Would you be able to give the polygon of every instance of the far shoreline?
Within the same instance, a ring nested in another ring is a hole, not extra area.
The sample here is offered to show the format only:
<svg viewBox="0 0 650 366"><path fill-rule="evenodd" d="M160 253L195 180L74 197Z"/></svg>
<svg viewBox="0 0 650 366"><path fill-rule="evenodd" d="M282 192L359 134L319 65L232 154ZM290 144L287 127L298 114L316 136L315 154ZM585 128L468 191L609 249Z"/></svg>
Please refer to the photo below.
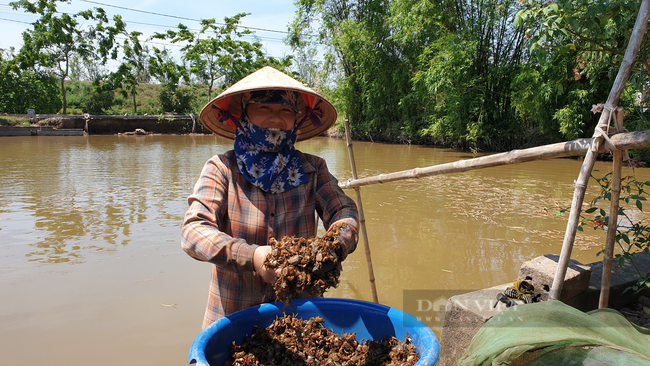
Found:
<svg viewBox="0 0 650 366"><path fill-rule="evenodd" d="M31 128L48 127L52 128L53 132L42 134L47 136L106 135L202 135L210 136L214 134L201 125L197 116L190 114L137 115L133 116L126 114L122 116L116 115L63 115L57 114L11 115L5 114L0 117L0 130L4 127L27 127ZM381 143L422 146L437 148L443 148L472 153L487 154L505 152L503 151L475 151L450 143L438 143L424 139L416 141L409 140L401 136L352 136L353 141L377 142ZM345 133L335 126L320 136L345 140ZM598 156L598 161L612 161L614 155L610 153L603 153ZM650 156L633 159L643 162L646 166L650 166ZM67 133L60 130L82 130L84 133ZM508 151L525 149L536 146L521 146ZM0 131L0 136L17 136L13 133L4 134ZM572 159L581 159L581 156L566 157ZM31 135L39 135L32 131ZM27 133L21 135L28 136L31 134Z"/></svg>

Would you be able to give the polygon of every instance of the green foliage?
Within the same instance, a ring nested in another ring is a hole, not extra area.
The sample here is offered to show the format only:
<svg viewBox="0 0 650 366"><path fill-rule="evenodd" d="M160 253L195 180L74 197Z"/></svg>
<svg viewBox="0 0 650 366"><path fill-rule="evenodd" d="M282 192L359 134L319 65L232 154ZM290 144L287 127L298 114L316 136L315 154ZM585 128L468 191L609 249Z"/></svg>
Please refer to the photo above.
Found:
<svg viewBox="0 0 650 366"><path fill-rule="evenodd" d="M528 0L515 18L515 23L522 28L527 26L526 33L530 38L529 47L540 63L553 60L555 56L559 56L573 52L590 57L612 57L611 62L620 64L635 22L639 8L639 1L622 0L599 3L583 0L560 0L553 2L540 2ZM650 44L646 38L641 48L639 58L647 60Z"/></svg>
<svg viewBox="0 0 650 366"><path fill-rule="evenodd" d="M429 135L437 139L460 143L467 137L467 128L469 120L469 116L477 113L480 107L477 103L476 97L480 97L475 91L467 92L473 89L473 81L469 78L475 45L459 39L457 35L444 31L444 36L426 48L420 58L420 62L424 64L414 77L415 84L421 99L426 102L424 111L428 116L429 125L419 132L424 135Z"/></svg>
<svg viewBox="0 0 650 366"><path fill-rule="evenodd" d="M68 100L68 109L78 109L85 110L92 92L92 82L71 81L65 84L67 98Z"/></svg>
<svg viewBox="0 0 650 366"><path fill-rule="evenodd" d="M510 91L513 78L517 75L523 58L523 33L512 26L512 21L519 5L518 1L502 0L492 2L472 1L457 3L424 0L372 1L357 3L320 0L297 1L298 10L289 39L294 46L304 45L311 36L304 31L314 24L321 24L314 32L331 50L343 78L339 79L342 112L349 118L356 137L379 135L393 139L446 141L460 145L501 149L515 145L510 137L518 135L522 129L521 120L513 111Z"/></svg>
<svg viewBox="0 0 650 366"><path fill-rule="evenodd" d="M340 112L349 118L353 132L356 136L370 138L374 134L393 136L400 134L400 123L404 118L412 113L403 99L411 88L410 76L408 71L409 65L402 59L413 55L405 55L397 42L390 37L394 29L387 21L390 14L390 3L382 1L372 1L364 3L321 1L297 1L298 10L296 19L292 25L289 40L294 49L301 49L304 56L308 51L303 46L316 42L325 43L329 49L325 52L328 56L321 70L331 70L332 63L336 62L336 66L340 70L339 89L336 94L340 101ZM314 80L323 80L323 77L314 77L315 70L302 67L301 73ZM311 24L321 24L318 29L311 29Z"/></svg>
<svg viewBox="0 0 650 366"><path fill-rule="evenodd" d="M162 84L179 85L181 81L185 81L185 83L189 83L190 77L185 67L176 63L167 49L159 49L154 47L154 53L149 60L149 73L154 77Z"/></svg>
<svg viewBox="0 0 650 366"><path fill-rule="evenodd" d="M598 120L591 107L605 101L623 56L638 9L638 1L622 0L598 4L584 0L541 2L530 0L471 0L456 2L433 0L372 0L361 2L345 2L329 0L296 0L297 13L287 38L296 55L277 59L265 56L260 43L243 41L242 36L253 34L247 30L240 31L239 23L246 13L224 18L224 25L217 25L215 19L204 19L196 32L179 23L178 28L155 36L183 45L181 63L174 60L166 49L149 50L141 44L139 32L126 33L120 15L110 21L101 7L72 14L57 13L57 0L19 0L11 5L40 17L24 35L24 47L1 72L2 109L19 111L29 104L39 111L64 109L120 114L149 114L198 112L213 94L267 64L280 69L327 95L337 107L341 119L349 117L354 138L423 143L431 142L475 149L504 150L590 136ZM646 34L631 78L619 104L627 110L625 125L630 130L650 129L650 39ZM105 76L104 62L121 56L121 64L116 72ZM103 80L94 86L71 83L66 79ZM650 158L650 149L633 151L632 156ZM147 85L153 77L163 86L154 88ZM119 46L115 43L117 35L127 36ZM645 93L639 105L636 92Z"/></svg>
<svg viewBox="0 0 650 366"><path fill-rule="evenodd" d="M163 112L180 113L186 113L190 112L194 89L190 87L178 87L172 84L165 84L162 91L160 93L160 103L161 103Z"/></svg>
<svg viewBox="0 0 650 366"><path fill-rule="evenodd" d="M383 138L392 141L430 141L478 149L503 150L590 136L598 120L591 110L594 105L606 101L638 10L638 2L626 0L597 4L584 0L549 2L513 0L447 2L436 0L409 0L350 2L326 0L297 0L298 9L287 40L297 53L298 73L317 83L319 69L337 75L338 88L334 94L338 99L341 114L349 120L355 138ZM649 97L647 70L648 49L646 36L629 90L619 104L629 111L637 111L632 92L646 90ZM323 65L305 65L313 56L316 42L325 45ZM643 116L626 116L626 125L633 126L649 126Z"/></svg>
<svg viewBox="0 0 650 366"><path fill-rule="evenodd" d="M603 102L607 97L612 81L603 70L592 65L581 64L575 65L575 55L571 54L556 57L555 62L536 66L525 66L513 82L513 104L518 114L524 121L525 126L539 126L540 133L550 136L550 140L571 139L590 136L596 126L598 119L591 110L593 105Z"/></svg>
<svg viewBox="0 0 650 366"><path fill-rule="evenodd" d="M248 14L241 13L231 17L224 17L224 26L218 26L215 19L201 19L201 29L195 34L182 24L178 25L178 31L169 30L165 33L156 33L152 38L166 39L174 43L185 42L186 46L181 49L182 59L189 67L189 73L193 75L201 82L207 82L209 87L206 102L212 99L212 90L216 82L220 80L222 88L231 85L254 71L268 64L282 64L291 58L280 61L270 58L265 58L261 43L251 43L241 40L242 36L253 34L250 30L239 31L238 26L241 18ZM163 98L168 101L171 91ZM189 81L189 75L185 75Z"/></svg>
<svg viewBox="0 0 650 366"><path fill-rule="evenodd" d="M524 59L522 49L522 34L511 25L518 2L505 0L492 2L474 1L459 4L434 1L435 11L439 19L435 25L436 34L426 37L426 45L419 54L417 70L413 78L420 100L427 104L424 112L429 125L420 129L421 134L477 149L483 147L500 150L520 146L523 141L515 141L513 137L520 136L523 129L522 121L513 111L513 81L522 68L521 63ZM404 12L401 16L410 17L412 12Z"/></svg>
<svg viewBox="0 0 650 366"><path fill-rule="evenodd" d="M590 110L594 104L605 103L627 46L639 9L639 3L635 1L621 0L597 4L583 0L565 0L540 3L532 0L526 2L515 18L515 22L526 34L528 40L527 45L534 60L547 70L557 69L545 76L543 84L552 92L546 102L555 112L553 117L558 123L559 130L565 138L571 139L590 136L597 122ZM637 91L648 91L648 56L650 56L650 39L646 36L643 40L637 61L639 67L635 67L628 83L626 93L618 103L629 111L639 110L632 96ZM626 126L648 125L640 122L642 118L633 117L629 121L626 117Z"/></svg>
<svg viewBox="0 0 650 366"><path fill-rule="evenodd" d="M610 223L610 215L606 210L598 206L598 201L611 201L612 195L611 191L613 182L612 177L613 173L611 172L601 178L596 178L592 175L601 188L600 193L592 199L590 208L581 213L581 221L578 230L583 231L585 227L591 227L595 230L616 230L615 240L620 252L615 254L615 263L623 268L627 260L635 268L638 281L634 286L625 290L626 291L631 289L638 293L640 291L650 289L650 274L640 273L634 265L635 253L650 252L650 225L635 214L635 211L643 211L643 207L649 195L650 181L644 182L637 180L635 175L623 177L620 183L621 194L619 198L618 223ZM631 161L630 165L634 167L643 165L636 161ZM558 216L569 210L563 209ZM603 254L604 250L597 254Z"/></svg>
<svg viewBox="0 0 650 366"><path fill-rule="evenodd" d="M112 84L120 84L122 87L122 95L125 97L130 93L133 99L133 114L137 114L137 87L140 82L148 82L150 78L149 67L149 61L148 48L142 46L139 40L140 32L132 32L127 35L122 47L123 55L122 62L116 72L111 74L110 78Z"/></svg>
<svg viewBox="0 0 650 366"><path fill-rule="evenodd" d="M82 81L69 81L66 85L69 101L69 109L70 113L83 113L88 111L91 95L101 92L102 89L96 89L92 82ZM141 83L136 87L138 107L137 115L157 115L163 113L160 101L160 94L163 89L163 85ZM132 99L128 91L118 87L113 90L113 96L111 105L106 107L108 103L104 103L101 108L102 114L117 115L123 115L127 113L134 116L133 110ZM197 115L205 104L204 101L207 94L207 86L197 86L192 88L191 93L192 99L187 113L193 113ZM111 89L109 80L106 84L102 83L107 90ZM189 87L181 86L180 89L189 89ZM100 99L98 94L95 98ZM123 93L127 93L125 98Z"/></svg>
<svg viewBox="0 0 650 366"><path fill-rule="evenodd" d="M88 113L93 114L105 114L108 109L113 105L114 101L115 88L113 84L109 82L105 82L101 79L97 79L92 84L92 92L90 93L88 101L86 102L84 110Z"/></svg>
<svg viewBox="0 0 650 366"><path fill-rule="evenodd" d="M14 114L26 114L28 109L33 109L39 113L57 113L61 107L60 91L56 79L45 74L32 71L10 70L6 70L0 80L0 112Z"/></svg>
<svg viewBox="0 0 650 366"><path fill-rule="evenodd" d="M0 117L0 126L30 126L30 123L28 118L21 116L2 116L4 117Z"/></svg>
<svg viewBox="0 0 650 366"><path fill-rule="evenodd" d="M78 56L84 59L99 58L104 62L109 58L117 58L117 51L114 47L115 35L123 31L125 25L121 20L121 16L114 16L114 26L108 26L109 21L103 9L87 10L75 14L59 13L56 8L57 0L41 0L36 3L32 3L27 0L20 0L9 4L16 10L20 8L29 13L40 15L39 19L33 23L33 28L23 32L23 46L16 58L17 62L21 69L48 70L54 73L60 80L63 105L63 114L67 114L67 102L65 84L73 58ZM86 21L95 21L91 27L83 27Z"/></svg>

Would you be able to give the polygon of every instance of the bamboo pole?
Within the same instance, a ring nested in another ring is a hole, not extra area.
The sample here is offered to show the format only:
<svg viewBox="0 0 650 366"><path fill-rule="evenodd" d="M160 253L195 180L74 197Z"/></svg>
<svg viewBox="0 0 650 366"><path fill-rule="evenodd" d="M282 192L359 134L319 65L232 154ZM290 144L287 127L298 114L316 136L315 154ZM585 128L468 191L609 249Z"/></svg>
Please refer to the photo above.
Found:
<svg viewBox="0 0 650 366"><path fill-rule="evenodd" d="M614 151L613 174L613 180L611 190L611 202L609 220L607 228L606 246L603 261L603 267L599 305L600 309L608 307L612 268L613 262L613 256L615 241L617 230L620 190L622 158L622 151Z"/></svg>
<svg viewBox="0 0 650 366"><path fill-rule="evenodd" d="M585 155L592 145L593 139L586 138L566 142L547 145L528 149L518 150L449 163L379 175L358 179L353 179L346 182L339 183L340 187L346 189L355 188L367 185L390 182L408 179L415 179L430 176L461 172L477 169L521 163L541 159ZM627 133L620 133L610 137L614 147L619 150L623 150L650 147L650 130ZM602 145L599 151L604 152L611 151Z"/></svg>
<svg viewBox="0 0 650 366"><path fill-rule="evenodd" d="M361 197L360 188L356 187L355 189L356 195L356 200L358 205L359 211L360 227L364 243L364 247L369 278L374 303L379 303L377 293L373 268L369 243L368 240L365 222L365 217ZM350 160L353 179L357 179L357 173L350 133L349 123L348 119L345 119L345 124L346 140L348 148Z"/></svg>
<svg viewBox="0 0 650 366"><path fill-rule="evenodd" d="M615 149L613 161L613 171L611 191L611 200L609 220L607 227L606 247L604 254L600 296L599 301L599 309L607 308L609 303L609 297L611 281L611 276L613 261L613 255L618 224L619 198L620 198L622 171L623 151ZM617 108L615 118L617 131L623 130L623 108Z"/></svg>
<svg viewBox="0 0 650 366"><path fill-rule="evenodd" d="M563 285L575 238L587 184L593 168L600 146L604 139L602 131L608 129L612 111L616 107L631 72L632 66L636 63L639 48L644 36L650 16L650 0L643 0L634 27L631 37L618 73L604 107L593 137L593 148L588 150L577 180L576 180L573 200L558 265L549 296L552 299L559 299L562 291Z"/></svg>

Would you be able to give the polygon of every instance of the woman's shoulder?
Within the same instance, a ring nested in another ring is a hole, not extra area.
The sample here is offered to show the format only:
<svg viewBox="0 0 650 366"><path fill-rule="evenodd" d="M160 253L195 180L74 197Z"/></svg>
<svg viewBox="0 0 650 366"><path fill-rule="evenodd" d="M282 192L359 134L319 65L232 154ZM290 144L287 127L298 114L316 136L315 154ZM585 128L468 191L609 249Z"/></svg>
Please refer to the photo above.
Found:
<svg viewBox="0 0 650 366"><path fill-rule="evenodd" d="M306 160L312 162L316 162L325 161L324 158L320 157L316 155L311 154L302 152L303 151L296 150L296 152L300 155L303 160Z"/></svg>
<svg viewBox="0 0 650 366"><path fill-rule="evenodd" d="M304 153L298 150L296 151L300 157L303 164L303 169L307 172L316 170L320 167L325 165L325 160L321 157L312 154Z"/></svg>
<svg viewBox="0 0 650 366"><path fill-rule="evenodd" d="M236 160L236 156L234 150L230 150L224 153L213 155L207 162L207 164L212 164L222 169L230 169L237 166Z"/></svg>

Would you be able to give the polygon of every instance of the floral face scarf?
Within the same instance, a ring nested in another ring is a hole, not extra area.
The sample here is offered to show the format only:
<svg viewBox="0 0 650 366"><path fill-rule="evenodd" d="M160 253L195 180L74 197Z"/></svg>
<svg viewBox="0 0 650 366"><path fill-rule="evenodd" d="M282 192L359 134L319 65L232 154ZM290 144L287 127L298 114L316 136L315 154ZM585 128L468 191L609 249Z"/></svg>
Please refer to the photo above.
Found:
<svg viewBox="0 0 650 366"><path fill-rule="evenodd" d="M256 103L281 104L290 106L297 111L296 105L297 93L281 90L271 90L246 93L242 99L242 114L236 130L234 149L236 154L238 166L240 171L248 181L263 190L270 193L279 193L289 190L307 182L307 180L300 157L294 147L295 142L297 138L296 127L291 131L269 130L254 125L250 122L246 113L247 104Z"/></svg>

